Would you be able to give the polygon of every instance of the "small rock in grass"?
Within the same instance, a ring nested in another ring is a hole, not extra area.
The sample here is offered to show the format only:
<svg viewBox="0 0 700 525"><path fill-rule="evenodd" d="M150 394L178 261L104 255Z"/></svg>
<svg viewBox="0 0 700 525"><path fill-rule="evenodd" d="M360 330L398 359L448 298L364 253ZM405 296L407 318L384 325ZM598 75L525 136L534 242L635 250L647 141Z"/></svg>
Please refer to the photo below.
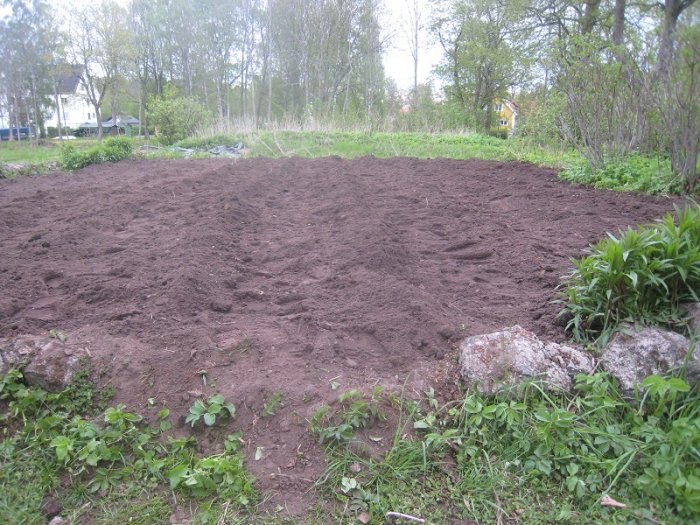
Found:
<svg viewBox="0 0 700 525"><path fill-rule="evenodd" d="M64 519L59 516L54 516L56 517L52 518L48 525L68 525L68 522Z"/></svg>
<svg viewBox="0 0 700 525"><path fill-rule="evenodd" d="M70 347L54 339L49 339L32 358L23 371L27 384L36 385L50 392L60 392L72 383L74 377L81 368L83 359L87 357L85 349Z"/></svg>
<svg viewBox="0 0 700 525"><path fill-rule="evenodd" d="M50 519L55 517L62 511L62 506L58 499L52 496L45 496L43 500L40 508L41 512L45 515Z"/></svg>
<svg viewBox="0 0 700 525"><path fill-rule="evenodd" d="M82 360L88 356L84 349L66 345L59 341L49 337L25 335L10 339L0 339L0 374L6 373L13 368L23 368L23 374L28 384L35 385L52 392L60 392L70 384L82 365Z"/></svg>

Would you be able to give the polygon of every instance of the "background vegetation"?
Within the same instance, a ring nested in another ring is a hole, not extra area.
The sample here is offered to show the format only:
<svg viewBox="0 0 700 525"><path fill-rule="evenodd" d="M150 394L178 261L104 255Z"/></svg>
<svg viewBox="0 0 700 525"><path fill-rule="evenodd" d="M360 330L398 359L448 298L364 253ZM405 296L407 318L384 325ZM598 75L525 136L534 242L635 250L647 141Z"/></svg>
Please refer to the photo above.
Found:
<svg viewBox="0 0 700 525"><path fill-rule="evenodd" d="M587 161L590 181L605 179L623 166L629 188L643 189L647 183L637 183L636 158L661 158L682 181L681 188L690 191L696 185L700 134L700 8L695 0L640 1L596 0L577 2L566 0L403 0L401 23L390 27L383 0L324 2L305 0L212 0L194 3L184 0L149 0L78 2L68 10L57 10L44 0L7 0L7 16L0 24L0 114L14 125L30 125L43 137L45 112L56 101L58 81L75 65L99 120L103 114L131 113L139 117L146 136L159 126L165 144L176 141L211 123L229 129L284 127L400 131L468 130L500 134L493 102L502 98L515 99L521 108L518 133L533 144L575 148ZM382 53L400 41L410 48L414 69L414 85L403 93L384 75ZM434 72L435 86L418 84L417 63L424 58L424 30L441 46L444 57Z"/></svg>

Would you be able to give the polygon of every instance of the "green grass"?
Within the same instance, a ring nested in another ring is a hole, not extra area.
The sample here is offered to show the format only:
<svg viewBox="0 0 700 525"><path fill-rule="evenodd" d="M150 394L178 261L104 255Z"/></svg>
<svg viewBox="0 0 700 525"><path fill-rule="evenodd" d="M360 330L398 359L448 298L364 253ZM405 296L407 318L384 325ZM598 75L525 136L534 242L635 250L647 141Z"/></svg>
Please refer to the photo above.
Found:
<svg viewBox="0 0 700 525"><path fill-rule="evenodd" d="M210 137L185 139L176 145L188 148L207 148L218 144L233 145L240 141L250 148L251 156L274 157L294 156L309 158L336 155L345 158L354 158L371 155L381 158L404 156L426 159L435 158L467 159L474 158L508 161L521 161L550 166L562 166L572 155L567 152L539 149L526 149L524 143L475 134L388 133L340 132L309 132L287 131L278 132L260 131L260 132L236 135L217 135Z"/></svg>
<svg viewBox="0 0 700 525"><path fill-rule="evenodd" d="M420 399L410 400L377 386L370 394L355 390L339 393L337 403L319 408L308 425L326 451L326 469L316 483L317 504L304 518L289 517L282 508L264 508L265 495L257 493L239 450L244 440L241 434L209 433L222 452L211 455L198 455L195 436L173 436L167 408L152 415L152 424L146 425L141 415L126 411L123 405L106 408L84 374L68 389L56 395L24 384L20 371L0 376L0 523L45 524L39 508L45 495L54 495L62 504L62 515L72 522L166 524L177 507L194 510L196 524L273 523L355 523L368 517L375 523L390 523L383 516L392 510L426 519L428 523L466 522L493 523L512 521L541 524L648 523L680 524L697 522L700 512L700 394L680 377L647 377L635 401L624 400L609 375L578 376L572 393L544 391L536 382L492 397L469 391L441 406L430 388ZM605 494L627 504L625 509L608 508L599 504Z"/></svg>
<svg viewBox="0 0 700 525"><path fill-rule="evenodd" d="M354 131L259 131L230 135L215 135L189 138L176 143L178 147L207 149L217 145L232 145L241 142L249 148L251 157L295 157L312 158L334 155L349 159L370 155L381 158L402 156L426 159L440 158L461 159L475 159L524 162L560 170L560 177L566 181L619 191L634 191L655 194L679 193L682 186L681 180L671 174L669 162L667 158L632 155L621 161L609 163L605 168L593 172L582 156L573 150L535 145L528 141L516 138L506 140L474 133L466 134L395 133L381 132L373 133ZM41 165L62 159L62 147L53 143L37 147L25 143L0 143L0 163L23 163ZM162 149L157 151L137 152L137 157L149 159L174 159L184 157L181 152ZM95 145L95 139L81 139L64 143L71 149L86 150ZM134 143L137 147L146 141L137 138ZM201 158L207 154L194 154L192 158ZM69 163L71 167L81 163Z"/></svg>
<svg viewBox="0 0 700 525"><path fill-rule="evenodd" d="M604 169L593 172L583 156L573 150L538 146L517 138L506 140L474 133L468 134L388 133L345 132L260 131L237 135L218 135L188 139L178 142L178 146L189 148L208 148L219 144L232 145L241 142L250 148L250 156L273 157L297 156L307 158L335 155L345 158L355 158L368 155L383 158L401 156L425 159L438 158L463 159L475 159L524 162L560 170L560 177L565 181L618 191L632 191L656 194L666 194L679 193L682 187L680 179L672 175L668 159L638 155L632 155L620 162L609 163Z"/></svg>
<svg viewBox="0 0 700 525"><path fill-rule="evenodd" d="M404 401L392 405L399 413L391 443L381 455L364 453L356 444L361 432L331 441L327 448L327 470L317 484L326 499L338 501L333 522L348 522L366 512L374 523L384 523L385 512L398 511L426 519L428 523L447 523L474 520L480 523L508 522L509 518L520 523L657 523L676 524L697 522L700 515L700 458L697 452L700 445L700 397L680 378L651 377L646 383L640 404L624 401L607 375L579 376L573 394L545 392L535 384L525 385L520 391L489 397L469 392L461 399L440 407L430 391L421 403ZM341 404L334 411L323 414L333 425L347 419L348 406ZM615 509L599 505L604 494L626 503L627 509ZM333 431L314 427L321 438Z"/></svg>

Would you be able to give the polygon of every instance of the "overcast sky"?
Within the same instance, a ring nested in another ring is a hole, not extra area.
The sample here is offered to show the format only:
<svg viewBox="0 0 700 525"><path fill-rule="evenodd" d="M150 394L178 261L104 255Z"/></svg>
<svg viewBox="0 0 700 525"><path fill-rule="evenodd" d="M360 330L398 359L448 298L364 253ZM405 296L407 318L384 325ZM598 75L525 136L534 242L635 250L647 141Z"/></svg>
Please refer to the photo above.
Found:
<svg viewBox="0 0 700 525"><path fill-rule="evenodd" d="M405 18L404 14L406 10L407 0L384 0L387 8L385 29L393 35L392 42L387 51L384 58L385 75L394 79L400 89L406 90L413 87L413 62L402 22ZM429 79L431 70L442 59L442 51L439 45L432 41L427 29L423 29L419 37L421 47L418 56L418 83L426 83ZM421 0L424 24L428 26L429 13L426 0Z"/></svg>

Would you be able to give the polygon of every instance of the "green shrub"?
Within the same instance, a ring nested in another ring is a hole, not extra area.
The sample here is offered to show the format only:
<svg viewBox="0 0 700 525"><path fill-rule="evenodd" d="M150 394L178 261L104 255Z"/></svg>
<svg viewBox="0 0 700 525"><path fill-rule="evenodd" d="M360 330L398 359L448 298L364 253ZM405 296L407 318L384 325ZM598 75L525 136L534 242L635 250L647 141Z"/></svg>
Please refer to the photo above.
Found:
<svg viewBox="0 0 700 525"><path fill-rule="evenodd" d="M565 306L561 314L569 317L567 327L577 341L584 341L598 339L605 340L620 322L641 320L646 323L678 327L684 324L679 309L681 302L699 301L700 279L700 204L690 202L683 210L676 208L677 221L670 213L656 223L621 232L619 239L612 235L591 247L589 256L574 262L576 269L564 281Z"/></svg>
<svg viewBox="0 0 700 525"><path fill-rule="evenodd" d="M64 146L62 150L62 165L65 170L76 170L81 169L92 164L98 164L106 162L116 162L133 157L134 148L133 141L125 137L110 137L103 142L85 150L76 149L73 145L69 144Z"/></svg>
<svg viewBox="0 0 700 525"><path fill-rule="evenodd" d="M206 108L193 98L176 98L175 94L171 93L164 98L153 98L149 105L149 114L151 122L155 125L158 131L157 140L164 145L171 145L192 135L198 127L206 124L210 119L210 114Z"/></svg>

